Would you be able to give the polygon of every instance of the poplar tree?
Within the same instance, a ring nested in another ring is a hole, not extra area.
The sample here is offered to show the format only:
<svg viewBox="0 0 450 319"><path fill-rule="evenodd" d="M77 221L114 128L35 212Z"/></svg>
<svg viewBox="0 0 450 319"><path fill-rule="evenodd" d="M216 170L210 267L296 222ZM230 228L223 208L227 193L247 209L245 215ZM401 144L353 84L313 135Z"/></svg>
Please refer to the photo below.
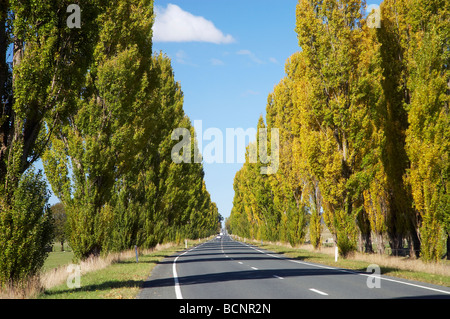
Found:
<svg viewBox="0 0 450 319"><path fill-rule="evenodd" d="M405 148L406 129L408 128L408 115L405 106L410 103L410 93L407 87L407 80L408 68L407 64L408 28L405 16L408 9L408 0L398 1L385 0L381 5L381 26L377 31L377 38L380 45L380 65L383 71L381 81L383 106L379 109L382 120L380 124L384 132L385 142L381 156L384 171L386 175L387 205L386 229L388 234L390 247L394 255L399 255L403 249L403 240L408 239L412 243L411 248L415 251L419 250L419 241L417 235L417 222L416 215L412 207L413 201L411 191L404 182L403 178L409 165L409 160Z"/></svg>
<svg viewBox="0 0 450 319"><path fill-rule="evenodd" d="M311 98L308 102L312 116L316 118L318 131L321 136L320 153L322 164L319 180L323 198L324 218L330 231L334 234L341 256L356 249L357 230L355 221L363 210L361 181L367 178L361 169L361 162L365 158L364 143L370 124L366 107L365 94L361 87L361 75L358 71L361 64L362 41L364 34L362 30L361 1L331 1L323 2L300 0L297 9L297 27L298 39L308 66L308 76L311 82Z"/></svg>
<svg viewBox="0 0 450 319"><path fill-rule="evenodd" d="M269 96L266 111L267 124L269 132L273 128L278 128L280 133L280 157L279 169L277 173L269 176L272 182L272 187L277 204L275 208L281 215L283 222L281 225L279 239L287 241L293 246L304 242L306 234L306 225L308 218L307 208L310 206L305 189L306 184L304 172L297 164L296 157L298 150L298 145L295 137L298 133L298 127L295 126L295 84L296 54L286 63L286 76L274 87L274 91Z"/></svg>
<svg viewBox="0 0 450 319"><path fill-rule="evenodd" d="M147 107L143 106L136 114L134 125L136 132L134 136L134 147L133 156L129 158L127 166L115 183L111 202L114 212L114 225L112 245L117 250L133 248L135 245L149 247L154 246L164 238L163 232L168 226L162 228L159 234L147 229L145 225L149 226L149 221L156 223L155 216L158 205L158 201L164 192L159 184L168 176L161 175L161 167L166 167L171 159L171 129L179 126L184 114L182 108L182 93L179 84L175 82L173 72L169 58L160 53L153 55L148 77L152 79L152 87L146 90L154 90L146 99Z"/></svg>
<svg viewBox="0 0 450 319"><path fill-rule="evenodd" d="M449 69L450 55L450 29L449 25L450 13L450 6L448 2L442 1L423 0L408 3L408 11L404 14L409 26L410 39L408 49L405 54L408 64L408 87L410 94L410 103L408 107L408 122L409 126L406 132L406 151L411 162L406 179L411 186L414 202L414 207L419 212L421 219L419 226L419 231L421 242L421 257L427 261L438 261L443 256L445 249L444 241L447 240L447 258L450 258L449 252L450 244L450 197L449 193L450 181L450 120L449 107L450 73Z"/></svg>
<svg viewBox="0 0 450 319"><path fill-rule="evenodd" d="M78 93L75 110L67 118L62 118L53 135L50 150L44 158L44 164L53 189L65 206L71 231L70 242L76 259L83 259L93 254L99 255L107 243L114 216L110 201L115 180L125 172L132 160L141 135L148 136L147 131L152 124L153 117L144 117L152 114L151 109L157 106L152 105L151 44L153 17L153 3L149 1L130 0L111 4L98 16L99 33L91 64L85 76L84 89Z"/></svg>
<svg viewBox="0 0 450 319"><path fill-rule="evenodd" d="M292 119L292 130L293 138L292 143L293 169L293 173L298 175L299 182L302 185L301 192L303 200L308 208L310 214L309 223L309 232L310 242L316 250L321 246L322 220L322 197L319 185L319 180L321 173L319 160L320 146L320 135L315 117L311 115L308 105L309 101L308 93L310 92L307 66L304 54L300 51L291 56L286 66L286 73L293 83L292 94L294 109Z"/></svg>
<svg viewBox="0 0 450 319"><path fill-rule="evenodd" d="M244 181L243 176L248 166L244 164L243 168L237 172L234 178L233 188L235 193L233 200L233 205L229 220L230 228L232 233L245 238L250 238L252 229L251 228L251 216L246 213L249 208L249 203L245 203L245 196L249 190L244 186ZM246 158L248 157L248 149L247 147Z"/></svg>
<svg viewBox="0 0 450 319"><path fill-rule="evenodd" d="M46 256L45 247L52 240L51 231L51 221L46 184L41 173L34 171L33 165L42 154L49 140L52 136L54 123L71 112L75 104L73 93L81 89L85 73L91 61L93 46L96 40L96 18L101 8L98 2L93 1L86 4L82 30L70 29L66 26L66 11L67 3L63 1L37 1L27 2L10 0L0 2L0 180L0 244L3 248L0 253L0 286L10 281L14 284L36 274L42 265ZM8 62L7 51L12 48L12 62Z"/></svg>

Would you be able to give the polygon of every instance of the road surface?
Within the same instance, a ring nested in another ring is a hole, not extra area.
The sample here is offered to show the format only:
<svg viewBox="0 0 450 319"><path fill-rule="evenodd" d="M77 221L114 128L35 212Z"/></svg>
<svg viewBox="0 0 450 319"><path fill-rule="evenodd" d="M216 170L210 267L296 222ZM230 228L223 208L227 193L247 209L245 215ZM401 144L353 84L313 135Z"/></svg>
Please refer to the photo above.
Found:
<svg viewBox="0 0 450 319"><path fill-rule="evenodd" d="M450 298L450 288L410 281L385 276L375 277L369 273L356 272L302 261L297 259L289 259L275 253L264 250L242 242L234 241L231 237L224 235L188 250L167 258L153 269L152 275L145 284L137 298L142 299L328 299L383 299L406 298Z"/></svg>

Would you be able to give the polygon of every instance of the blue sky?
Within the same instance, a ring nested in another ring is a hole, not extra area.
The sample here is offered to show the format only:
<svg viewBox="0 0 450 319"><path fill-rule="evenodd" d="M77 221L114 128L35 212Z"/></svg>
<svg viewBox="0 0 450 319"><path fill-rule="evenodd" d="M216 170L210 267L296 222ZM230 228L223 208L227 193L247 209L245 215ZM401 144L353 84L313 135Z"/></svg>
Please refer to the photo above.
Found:
<svg viewBox="0 0 450 319"><path fill-rule="evenodd" d="M219 128L225 136L226 128L256 128L259 116L265 114L268 95L285 74L284 67L286 59L299 49L295 30L295 11L297 0L155 0L155 4L159 26L155 26L153 48L156 52L163 51L171 58L176 80L180 82L184 95L184 109L191 121L202 120L203 131L209 128ZM242 163L229 164L225 163L204 164L206 185L222 216L228 217L231 211L234 193L233 182L236 172L242 167ZM189 30L189 23L194 25L193 30ZM175 28L173 34L167 29ZM204 141L203 147L210 142ZM175 24L181 24L180 29Z"/></svg>

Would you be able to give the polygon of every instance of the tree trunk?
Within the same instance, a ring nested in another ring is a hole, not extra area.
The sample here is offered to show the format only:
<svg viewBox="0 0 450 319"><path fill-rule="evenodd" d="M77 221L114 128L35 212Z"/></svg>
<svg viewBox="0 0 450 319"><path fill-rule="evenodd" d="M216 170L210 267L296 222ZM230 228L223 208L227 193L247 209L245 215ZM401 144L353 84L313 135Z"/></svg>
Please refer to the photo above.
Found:
<svg viewBox="0 0 450 319"><path fill-rule="evenodd" d="M383 235L384 234L381 233L377 234L377 250L380 255L384 255L385 253L385 248L384 244Z"/></svg>
<svg viewBox="0 0 450 319"><path fill-rule="evenodd" d="M3 179L6 175L6 163L5 159L7 151L7 144L9 132L10 114L11 106L9 103L9 98L7 90L8 70L8 66L6 62L6 54L8 45L6 27L6 21L8 6L7 0L0 0L0 8L2 8L0 12L0 118L5 117L7 118L1 126L0 124L0 183L3 183Z"/></svg>
<svg viewBox="0 0 450 319"><path fill-rule="evenodd" d="M365 234L365 252L370 254L374 253L372 245L371 233L369 230L369 232Z"/></svg>
<svg viewBox="0 0 450 319"><path fill-rule="evenodd" d="M450 232L448 232L447 235L447 260L450 260Z"/></svg>
<svg viewBox="0 0 450 319"><path fill-rule="evenodd" d="M421 257L420 256L420 240L418 236L416 228L411 231L410 250L410 256L414 256L417 258Z"/></svg>
<svg viewBox="0 0 450 319"><path fill-rule="evenodd" d="M399 256L401 255L403 239L401 235L395 231L389 234L389 243L391 250L391 254L394 256Z"/></svg>

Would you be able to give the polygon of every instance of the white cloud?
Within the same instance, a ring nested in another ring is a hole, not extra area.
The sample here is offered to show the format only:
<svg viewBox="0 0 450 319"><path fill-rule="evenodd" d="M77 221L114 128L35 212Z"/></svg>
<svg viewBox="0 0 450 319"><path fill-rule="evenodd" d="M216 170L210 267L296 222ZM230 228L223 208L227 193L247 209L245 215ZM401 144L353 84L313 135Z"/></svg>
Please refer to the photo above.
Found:
<svg viewBox="0 0 450 319"><path fill-rule="evenodd" d="M275 64L278 64L278 60L276 58L272 57L269 58L270 62L271 62Z"/></svg>
<svg viewBox="0 0 450 319"><path fill-rule="evenodd" d="M167 8L155 7L156 18L153 28L153 42L208 42L218 44L222 44L231 43L235 41L231 35L224 35L223 32L216 28L212 22L200 16L196 16L183 10L179 6L172 4L168 4Z"/></svg>
<svg viewBox="0 0 450 319"><path fill-rule="evenodd" d="M181 50L180 50L176 52L175 57L176 62L180 63L181 64L193 66L197 66L197 65L191 62L188 55L187 55L185 51Z"/></svg>
<svg viewBox="0 0 450 319"><path fill-rule="evenodd" d="M175 54L176 57L176 61L179 63L184 64L188 63L186 61L187 56L185 52L186 51L180 50Z"/></svg>
<svg viewBox="0 0 450 319"><path fill-rule="evenodd" d="M210 61L213 66L220 66L226 64L221 60L216 58L212 58Z"/></svg>
<svg viewBox="0 0 450 319"><path fill-rule="evenodd" d="M241 97L255 96L260 95L260 92L252 90L248 89L250 90L247 90L241 94Z"/></svg>
<svg viewBox="0 0 450 319"><path fill-rule="evenodd" d="M258 58L257 58L255 54L248 50L241 50L235 53L239 55L244 55L249 57L252 61L258 64L264 64L264 62Z"/></svg>

